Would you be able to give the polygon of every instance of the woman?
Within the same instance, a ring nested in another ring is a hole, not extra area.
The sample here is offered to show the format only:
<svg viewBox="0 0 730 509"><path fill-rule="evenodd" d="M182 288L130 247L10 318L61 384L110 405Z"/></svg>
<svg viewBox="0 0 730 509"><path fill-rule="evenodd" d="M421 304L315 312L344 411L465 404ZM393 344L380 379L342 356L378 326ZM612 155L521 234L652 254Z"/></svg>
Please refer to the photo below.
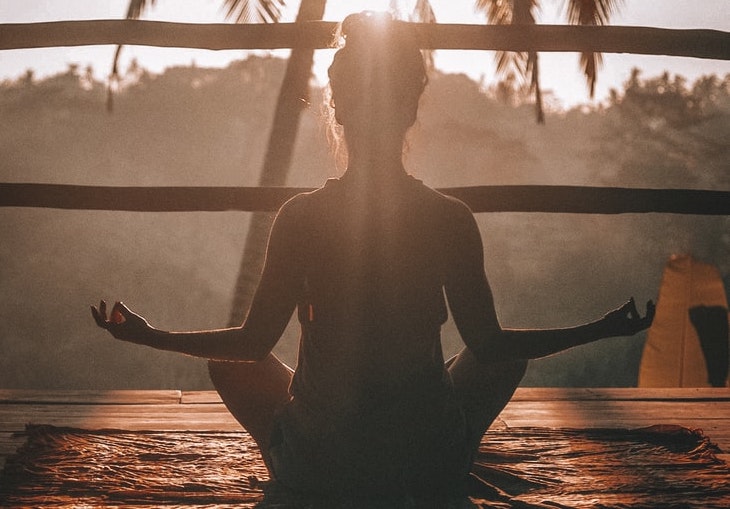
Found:
<svg viewBox="0 0 730 509"><path fill-rule="evenodd" d="M329 180L321 189L294 197L281 208L271 231L265 266L245 323L238 327L200 332L166 332L157 329L118 302L107 319L104 303L91 310L98 324L118 339L210 359L211 377L228 408L258 443L273 478L291 490L330 495L341 493L386 496L448 497L461 491L482 435L509 400L525 372L526 361L606 337L631 335L650 325L654 306L649 302L646 317L640 317L632 300L597 321L573 328L546 330L511 330L500 327L484 269L482 241L473 215L463 203L434 191L407 174L402 163L404 136L416 118L419 99L427 81L419 48L399 23L367 13L350 16L342 23L346 45L336 53L329 71L335 119L343 128L349 159L344 176ZM300 354L294 373L270 353L296 307L301 325ZM440 344L440 328L447 317L447 303L467 348L445 365Z"/></svg>

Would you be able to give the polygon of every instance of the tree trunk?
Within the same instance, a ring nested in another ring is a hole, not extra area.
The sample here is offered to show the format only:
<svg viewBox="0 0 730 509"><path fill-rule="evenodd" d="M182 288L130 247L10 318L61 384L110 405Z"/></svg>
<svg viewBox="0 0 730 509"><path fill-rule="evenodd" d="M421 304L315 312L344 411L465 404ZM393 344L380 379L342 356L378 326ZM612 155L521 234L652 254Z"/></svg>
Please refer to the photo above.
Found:
<svg viewBox="0 0 730 509"><path fill-rule="evenodd" d="M264 163L259 180L259 186L285 186L295 144L300 115L309 98L309 85L313 60L313 48L293 48L290 55L278 99ZM229 322L230 326L240 325L245 317L260 276L264 261L268 236L274 214L265 212L257 212L252 214L233 298ZM297 17L297 22L321 20L323 16L326 0L302 0Z"/></svg>

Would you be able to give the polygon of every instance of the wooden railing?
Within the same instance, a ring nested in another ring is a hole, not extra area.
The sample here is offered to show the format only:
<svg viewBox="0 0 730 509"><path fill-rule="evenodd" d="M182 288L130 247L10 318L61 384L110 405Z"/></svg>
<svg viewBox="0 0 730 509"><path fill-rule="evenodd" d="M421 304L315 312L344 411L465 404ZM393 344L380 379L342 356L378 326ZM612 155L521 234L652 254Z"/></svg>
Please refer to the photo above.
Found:
<svg viewBox="0 0 730 509"><path fill-rule="evenodd" d="M308 188L278 187L116 187L15 183L0 184L0 207L30 207L63 209L153 212L216 211L275 211L288 199L298 193L313 190ZM520 185L516 186L480 186L441 188L441 192L462 199L475 213L490 212L541 212L607 214L658 212L665 213L709 215L730 215L730 192L699 190L615 188L597 187Z"/></svg>
<svg viewBox="0 0 730 509"><path fill-rule="evenodd" d="M36 48L41 47L115 44L208 49L212 50L289 48L296 47L324 48L332 46L336 23L325 21L297 23L257 24L199 24L128 20L93 20L38 23L0 24L0 49ZM617 26L574 26L552 25L512 26L408 23L404 25L418 34L423 49L501 50L512 51L569 52L583 51L675 56L730 60L730 33L715 30L697 29L688 30Z"/></svg>

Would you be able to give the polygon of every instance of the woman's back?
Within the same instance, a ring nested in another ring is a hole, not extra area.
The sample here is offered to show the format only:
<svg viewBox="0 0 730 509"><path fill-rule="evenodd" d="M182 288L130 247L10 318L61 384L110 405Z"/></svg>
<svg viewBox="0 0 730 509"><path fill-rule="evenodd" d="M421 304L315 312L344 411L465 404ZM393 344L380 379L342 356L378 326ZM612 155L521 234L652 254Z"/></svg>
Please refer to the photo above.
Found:
<svg viewBox="0 0 730 509"><path fill-rule="evenodd" d="M439 331L447 316L443 293L443 284L454 256L454 238L459 228L454 222L455 211L463 206L428 188L405 173L379 190L375 200L351 181L331 179L321 190L301 197L296 212L300 219L295 228L292 248L300 254L299 267L304 279L299 305L299 319L303 326L298 370L293 387L295 396L308 398L325 391L329 402L337 391L351 404L358 391L365 390L371 397L381 391L409 390L410 385L421 387L430 379L440 381L443 368ZM330 381L336 382L334 387L326 387Z"/></svg>
<svg viewBox="0 0 730 509"><path fill-rule="evenodd" d="M452 395L440 344L440 328L447 315L442 286L453 256L453 238L459 226L452 223L462 205L428 188L405 173L379 190L377 200L348 179L331 180L320 190L298 198L291 211L302 220L292 224L295 248L301 255L298 268L305 275L298 313L302 326L298 364L291 386L293 400L282 423L288 437L288 447L327 451L327 465L340 465L327 478L343 476L372 484L381 475L384 483L397 483L386 467L401 475L405 471L422 472L423 461L433 461L458 473L455 463L464 463L464 422ZM362 474L356 475L339 462L353 462Z"/></svg>

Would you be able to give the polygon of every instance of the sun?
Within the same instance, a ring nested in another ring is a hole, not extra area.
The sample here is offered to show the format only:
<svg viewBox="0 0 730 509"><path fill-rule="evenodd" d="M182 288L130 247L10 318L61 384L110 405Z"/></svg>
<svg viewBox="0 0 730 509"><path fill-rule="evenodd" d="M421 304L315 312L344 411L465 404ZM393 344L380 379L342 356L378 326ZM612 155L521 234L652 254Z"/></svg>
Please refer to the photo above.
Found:
<svg viewBox="0 0 730 509"><path fill-rule="evenodd" d="M337 2L328 2L325 10L324 19L331 21L340 21L350 14L367 10L378 11L388 11L391 3L389 0L353 0L355 1Z"/></svg>
<svg viewBox="0 0 730 509"><path fill-rule="evenodd" d="M378 11L397 11L402 19L406 19L414 9L417 0L343 0L327 2L324 19L331 21L340 21L349 14L367 10ZM456 2L452 0L431 0L430 2L439 23L473 23L475 13L472 2Z"/></svg>

